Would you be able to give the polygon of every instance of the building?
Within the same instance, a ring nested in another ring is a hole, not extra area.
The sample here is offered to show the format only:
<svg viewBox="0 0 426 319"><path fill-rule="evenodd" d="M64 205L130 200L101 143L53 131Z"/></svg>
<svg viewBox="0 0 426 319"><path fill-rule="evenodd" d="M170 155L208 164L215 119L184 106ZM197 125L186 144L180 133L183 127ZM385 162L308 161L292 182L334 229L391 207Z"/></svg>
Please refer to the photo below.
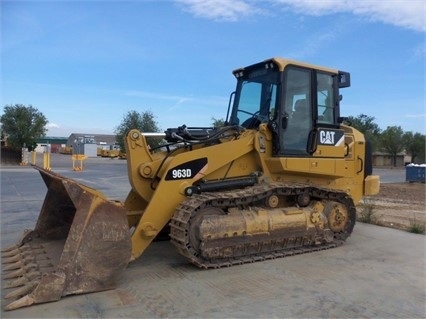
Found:
<svg viewBox="0 0 426 319"><path fill-rule="evenodd" d="M87 133L72 133L68 138L66 144L66 146L72 146L79 138L83 138L85 137L89 138L93 138L95 143L98 145L113 145L117 144L116 139L116 135L99 134Z"/></svg>
<svg viewBox="0 0 426 319"><path fill-rule="evenodd" d="M37 139L37 146L35 150L38 153L50 152L51 153L76 154L82 154L91 157L96 157L98 154L98 148L106 150L118 149L115 135L82 133L72 133L68 138L64 137L54 137L48 136Z"/></svg>
<svg viewBox="0 0 426 319"><path fill-rule="evenodd" d="M393 157L387 153L381 152L374 152L372 155L372 162L373 166L378 167L392 167L393 165ZM411 158L404 153L398 153L396 157L396 166L403 167L403 166L411 161Z"/></svg>
<svg viewBox="0 0 426 319"><path fill-rule="evenodd" d="M98 149L110 150L118 148L116 141L116 135L99 134L79 133L72 133L69 137L66 143L66 149L72 149L70 153L75 154L80 154L85 155L89 157L97 157L99 153L98 154Z"/></svg>
<svg viewBox="0 0 426 319"><path fill-rule="evenodd" d="M57 137L45 136L47 137L43 137L36 140L37 144L35 151L38 153L50 152L51 153L58 153L61 147L64 147L67 142L67 138L65 137Z"/></svg>

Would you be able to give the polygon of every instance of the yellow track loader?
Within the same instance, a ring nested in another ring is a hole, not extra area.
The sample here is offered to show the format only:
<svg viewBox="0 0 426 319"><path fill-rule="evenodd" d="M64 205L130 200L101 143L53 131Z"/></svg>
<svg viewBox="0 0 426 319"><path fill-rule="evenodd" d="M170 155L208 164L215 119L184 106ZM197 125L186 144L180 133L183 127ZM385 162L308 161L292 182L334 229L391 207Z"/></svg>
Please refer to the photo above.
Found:
<svg viewBox="0 0 426 319"><path fill-rule="evenodd" d="M154 148L147 146L147 134L131 129L125 140L129 179L131 190L124 202L111 201L98 191L49 171L38 169L48 189L43 206L34 230L25 232L20 241L12 247L3 249L3 269L10 292L4 297L12 301L5 308L9 310L34 304L58 300L63 296L113 289L117 278L130 262L141 256L155 238L167 231L171 242L190 263L202 268L218 268L332 248L341 245L353 231L356 218L355 206L363 196L377 194L379 190L379 177L372 174L370 144L359 131L345 124L340 112L340 89L350 86L350 73L280 58L273 58L233 71L237 81L235 90L230 96L225 125L221 127L188 127L184 125L165 130L163 144Z"/></svg>

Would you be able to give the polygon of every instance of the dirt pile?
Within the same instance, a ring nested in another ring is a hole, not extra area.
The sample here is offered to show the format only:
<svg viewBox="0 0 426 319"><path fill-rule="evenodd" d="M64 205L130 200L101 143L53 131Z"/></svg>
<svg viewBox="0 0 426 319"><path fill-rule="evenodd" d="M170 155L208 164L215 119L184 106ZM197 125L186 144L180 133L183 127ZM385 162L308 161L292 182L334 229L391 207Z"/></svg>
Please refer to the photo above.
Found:
<svg viewBox="0 0 426 319"><path fill-rule="evenodd" d="M379 194L374 196L369 196L364 199L357 208L359 218L365 217L365 214L371 213L372 223L388 227L407 230L414 225L422 226L426 226L426 205L425 201L426 195L424 183L407 183L381 184Z"/></svg>

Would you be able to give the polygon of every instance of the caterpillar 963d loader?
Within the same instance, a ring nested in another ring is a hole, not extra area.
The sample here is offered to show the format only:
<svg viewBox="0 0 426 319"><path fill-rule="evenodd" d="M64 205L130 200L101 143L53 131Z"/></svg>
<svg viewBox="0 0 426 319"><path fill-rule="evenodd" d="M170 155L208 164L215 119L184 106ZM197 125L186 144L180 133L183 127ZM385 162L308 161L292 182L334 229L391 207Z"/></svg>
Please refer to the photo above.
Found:
<svg viewBox="0 0 426 319"><path fill-rule="evenodd" d="M200 268L217 268L331 248L341 245L352 232L356 218L355 206L363 196L376 194L379 190L379 177L372 174L371 151L363 135L354 128L344 125L340 114L341 88L350 86L350 76L347 72L279 58L271 59L233 71L237 81L236 90L231 94L225 125L217 128L189 127L183 126L167 130L164 135L165 144L156 149L149 147L143 132L131 130L126 137L126 151L131 189L124 202L109 201L101 192L37 167L48 189L44 203L34 230L25 232L18 244L3 250L3 268L9 281L6 287L15 287L5 297L13 300L5 308L10 310L37 303L59 300L63 296L97 291L114 288L116 279L129 262L139 257L162 230L168 230L171 241L187 260Z"/></svg>

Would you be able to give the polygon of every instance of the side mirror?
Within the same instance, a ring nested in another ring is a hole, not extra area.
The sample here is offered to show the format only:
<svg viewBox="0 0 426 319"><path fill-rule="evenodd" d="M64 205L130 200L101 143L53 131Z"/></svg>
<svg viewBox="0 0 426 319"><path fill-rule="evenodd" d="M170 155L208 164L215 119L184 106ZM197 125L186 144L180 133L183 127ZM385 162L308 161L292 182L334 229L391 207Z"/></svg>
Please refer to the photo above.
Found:
<svg viewBox="0 0 426 319"><path fill-rule="evenodd" d="M349 120L348 122L348 117L338 117L337 122L338 120L338 124L339 123L347 122L350 127L352 124Z"/></svg>
<svg viewBox="0 0 426 319"><path fill-rule="evenodd" d="M338 76L339 88L345 88L350 86L350 74L349 72L339 71Z"/></svg>

